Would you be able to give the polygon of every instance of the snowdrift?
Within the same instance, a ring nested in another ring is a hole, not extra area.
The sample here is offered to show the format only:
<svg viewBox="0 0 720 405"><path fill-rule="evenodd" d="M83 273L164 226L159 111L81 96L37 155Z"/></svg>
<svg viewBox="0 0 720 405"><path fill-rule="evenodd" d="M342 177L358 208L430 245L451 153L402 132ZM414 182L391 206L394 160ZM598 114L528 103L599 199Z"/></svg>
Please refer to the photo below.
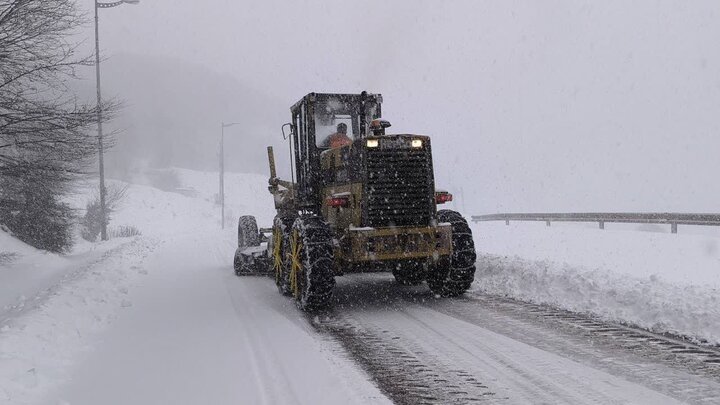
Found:
<svg viewBox="0 0 720 405"><path fill-rule="evenodd" d="M272 220L272 199L266 189L267 179L260 175L226 173L226 230L220 231L220 208L216 201L218 174L178 169L171 169L179 182L173 190L162 190L154 187L152 178L137 181L144 184L129 184L126 198L113 214L110 226L132 226L141 231L141 236L113 239L105 242L89 243L80 240L69 255L56 255L33 248L21 242L5 231L0 231L0 252L5 259L0 264L0 403L35 403L38 397L65 380L69 367L85 355L96 343L97 336L115 322L119 312L133 306L132 293L153 274L146 261L158 248L182 240L199 240L220 250L227 250L226 265L230 273L237 213L253 213L266 223ZM72 197L74 206L81 207L95 189L89 185L78 188L85 194ZM107 182L125 184L115 179Z"/></svg>
<svg viewBox="0 0 720 405"><path fill-rule="evenodd" d="M593 229L574 226L548 228L541 224L522 224L484 223L472 225L479 255L474 291L507 296L536 303L546 304L577 312L591 313L607 320L635 324L659 333L667 332L717 344L720 342L720 238L712 236Z"/></svg>

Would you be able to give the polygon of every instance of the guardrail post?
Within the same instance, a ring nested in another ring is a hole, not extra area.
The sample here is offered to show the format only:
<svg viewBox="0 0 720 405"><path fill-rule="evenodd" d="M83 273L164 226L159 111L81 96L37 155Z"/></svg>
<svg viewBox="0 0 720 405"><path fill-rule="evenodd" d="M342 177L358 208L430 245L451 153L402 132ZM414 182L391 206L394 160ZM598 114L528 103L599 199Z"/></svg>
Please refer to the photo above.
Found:
<svg viewBox="0 0 720 405"><path fill-rule="evenodd" d="M506 219L505 222L506 226L509 226L510 225L510 221Z"/></svg>
<svg viewBox="0 0 720 405"><path fill-rule="evenodd" d="M671 222L671 233L676 234L677 234L678 230L678 226L676 222Z"/></svg>
<svg viewBox="0 0 720 405"><path fill-rule="evenodd" d="M546 221L546 226L549 227L551 226L551 221L549 220Z"/></svg>
<svg viewBox="0 0 720 405"><path fill-rule="evenodd" d="M599 221L599 229L604 230L605 228L605 222L603 221Z"/></svg>

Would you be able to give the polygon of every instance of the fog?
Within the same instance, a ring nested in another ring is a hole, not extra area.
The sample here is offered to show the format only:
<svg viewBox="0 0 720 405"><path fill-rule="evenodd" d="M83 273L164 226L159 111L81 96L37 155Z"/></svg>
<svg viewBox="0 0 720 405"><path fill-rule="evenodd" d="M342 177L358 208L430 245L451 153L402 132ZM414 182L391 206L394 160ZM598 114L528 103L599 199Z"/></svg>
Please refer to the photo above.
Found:
<svg viewBox="0 0 720 405"><path fill-rule="evenodd" d="M119 130L116 149L108 157L108 164L117 176L133 165L176 166L216 171L221 121L242 123L226 130L227 170L266 173L264 145L274 145L282 159L286 154L279 127L289 120L289 107L308 92L374 92L384 94L383 116L394 124L390 132L432 135L437 185L458 195L457 205L468 214L517 211L717 211L720 138L720 3L713 1L541 1L266 1L260 2L143 0L139 5L100 10L104 95L125 100L125 110L109 129ZM89 75L82 86L93 90L94 77ZM92 42L92 26L87 26L86 41ZM287 173L287 160L280 162L281 172ZM80 0L90 13L92 1Z"/></svg>

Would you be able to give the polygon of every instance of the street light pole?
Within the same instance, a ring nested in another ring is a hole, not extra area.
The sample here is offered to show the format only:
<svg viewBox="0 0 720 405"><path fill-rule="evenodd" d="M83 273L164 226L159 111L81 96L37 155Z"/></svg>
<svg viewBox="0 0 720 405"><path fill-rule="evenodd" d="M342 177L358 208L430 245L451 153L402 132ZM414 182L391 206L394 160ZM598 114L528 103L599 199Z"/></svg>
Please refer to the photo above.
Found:
<svg viewBox="0 0 720 405"><path fill-rule="evenodd" d="M101 85L100 62L99 33L99 15L98 10L101 8L110 8L118 6L122 4L138 4L139 0L124 0L111 3L101 3L95 0L94 14L95 28L95 45L96 67L97 110L98 141L99 153L99 179L100 204L101 226L101 240L107 240L106 203L106 192L104 174L104 148L102 122L102 108Z"/></svg>
<svg viewBox="0 0 720 405"><path fill-rule="evenodd" d="M225 125L226 124L222 123L221 136L220 151L220 155L219 159L220 163L220 188L221 212L221 229L225 230L224 229L224 220L225 216L224 205L225 201L224 194L224 133Z"/></svg>
<svg viewBox="0 0 720 405"><path fill-rule="evenodd" d="M101 240L107 240L106 207L105 204L105 193L106 191L104 181L104 150L103 141L102 118L101 91L100 66L99 31L98 3L96 1L95 12L95 27L96 73L97 105L98 146L99 148L99 181L101 228Z"/></svg>
<svg viewBox="0 0 720 405"><path fill-rule="evenodd" d="M221 202L221 229L224 229L225 209L224 181L224 129L232 126L239 125L239 123L233 123L225 124L223 121L221 124L221 132L220 153L219 160L220 166L219 195Z"/></svg>

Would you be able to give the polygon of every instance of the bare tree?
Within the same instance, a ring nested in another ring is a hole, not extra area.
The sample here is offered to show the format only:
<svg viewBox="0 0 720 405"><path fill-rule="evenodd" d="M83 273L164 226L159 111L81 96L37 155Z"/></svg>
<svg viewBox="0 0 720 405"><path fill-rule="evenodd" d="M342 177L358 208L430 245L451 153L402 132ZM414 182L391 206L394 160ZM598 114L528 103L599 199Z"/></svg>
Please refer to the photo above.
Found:
<svg viewBox="0 0 720 405"><path fill-rule="evenodd" d="M23 210L41 210L49 204L63 212L65 207L57 200L60 195L69 191L68 186L78 175L86 174L98 151L97 139L90 130L96 123L98 107L79 104L67 86L68 80L75 78L75 68L93 64L91 56L78 56L78 45L68 40L84 21L73 0L0 0L0 222L23 227L16 219ZM104 119L110 119L117 110L117 103L107 103L102 106ZM17 236L22 234L16 229L12 230Z"/></svg>

